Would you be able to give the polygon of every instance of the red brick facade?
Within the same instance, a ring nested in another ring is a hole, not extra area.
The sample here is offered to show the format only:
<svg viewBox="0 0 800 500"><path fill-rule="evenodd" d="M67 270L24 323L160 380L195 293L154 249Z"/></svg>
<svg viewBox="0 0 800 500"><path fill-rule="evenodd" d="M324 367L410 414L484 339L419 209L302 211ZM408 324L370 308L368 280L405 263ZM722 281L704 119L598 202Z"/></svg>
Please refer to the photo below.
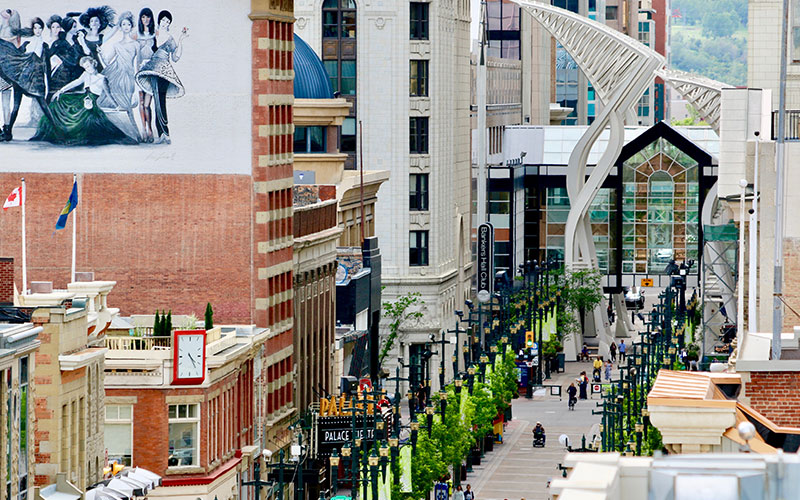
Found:
<svg viewBox="0 0 800 500"><path fill-rule="evenodd" d="M293 5L291 0L276 1L252 0L252 112L253 244L254 321L256 325L270 328L272 335L267 342L267 363L265 367L267 380L266 420L275 426L266 430L266 445L274 448L274 443L284 444L286 437L281 425L293 408L292 393L293 347L292 239L293 165Z"/></svg>
<svg viewBox="0 0 800 500"><path fill-rule="evenodd" d="M251 251L251 179L245 175L177 175L79 174L79 203L77 209L77 247L76 266L78 271L94 271L96 279L117 281L111 306L120 308L122 314L152 314L157 309L171 309L174 314L193 314L202 318L208 301L212 303L216 323L252 322L250 273ZM65 230L54 233L55 222L69 195L73 175L25 173L27 196L28 281L54 281L54 287L64 289L69 278L71 249L71 220ZM21 257L20 230L21 209L8 209L0 219L0 255ZM15 186L23 173L1 173L0 186ZM21 259L14 259L16 285L21 288Z"/></svg>
<svg viewBox="0 0 800 500"><path fill-rule="evenodd" d="M9 304L13 303L14 268L14 258L0 257L0 304Z"/></svg>
<svg viewBox="0 0 800 500"><path fill-rule="evenodd" d="M749 400L749 405L779 426L800 427L800 372L750 372L750 381L744 384L744 394Z"/></svg>
<svg viewBox="0 0 800 500"><path fill-rule="evenodd" d="M164 389L106 389L106 397L135 397L137 401L133 405L133 463L164 476L167 469L170 452L168 443L169 439L168 397L173 398L184 396L200 396L200 430L198 438L199 448L199 466L205 470L205 474L211 474L218 467L234 457L238 449L253 443L254 439L253 425L255 413L254 403L253 360L249 359L232 373L205 388L182 389L173 387ZM169 475L165 480L166 485L170 480L181 476Z"/></svg>

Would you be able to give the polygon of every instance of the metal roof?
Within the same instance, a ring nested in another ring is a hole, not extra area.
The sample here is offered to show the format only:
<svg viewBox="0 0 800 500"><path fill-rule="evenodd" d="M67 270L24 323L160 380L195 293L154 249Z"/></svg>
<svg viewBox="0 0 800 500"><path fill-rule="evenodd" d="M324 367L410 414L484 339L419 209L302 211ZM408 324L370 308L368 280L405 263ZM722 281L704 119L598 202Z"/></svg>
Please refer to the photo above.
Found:
<svg viewBox="0 0 800 500"><path fill-rule="evenodd" d="M333 91L329 76L321 60L310 46L297 35L295 33L294 38L293 65L294 69L294 97L300 99L328 99L333 98Z"/></svg>

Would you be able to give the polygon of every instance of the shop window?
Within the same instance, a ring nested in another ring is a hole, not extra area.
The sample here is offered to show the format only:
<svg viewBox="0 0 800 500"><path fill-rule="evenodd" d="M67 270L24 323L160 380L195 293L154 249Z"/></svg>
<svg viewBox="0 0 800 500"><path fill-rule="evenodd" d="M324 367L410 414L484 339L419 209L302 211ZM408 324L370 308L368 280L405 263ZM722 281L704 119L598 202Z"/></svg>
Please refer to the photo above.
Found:
<svg viewBox="0 0 800 500"><path fill-rule="evenodd" d="M105 442L105 448L107 449L109 462L116 461L127 466L132 466L133 418L133 409L132 405L107 405L105 408L105 425L104 430Z"/></svg>
<svg viewBox="0 0 800 500"><path fill-rule="evenodd" d="M199 466L199 437L200 433L199 404L178 404L170 405L168 410L169 424L168 436L169 440L169 451L168 466L172 467L183 466Z"/></svg>

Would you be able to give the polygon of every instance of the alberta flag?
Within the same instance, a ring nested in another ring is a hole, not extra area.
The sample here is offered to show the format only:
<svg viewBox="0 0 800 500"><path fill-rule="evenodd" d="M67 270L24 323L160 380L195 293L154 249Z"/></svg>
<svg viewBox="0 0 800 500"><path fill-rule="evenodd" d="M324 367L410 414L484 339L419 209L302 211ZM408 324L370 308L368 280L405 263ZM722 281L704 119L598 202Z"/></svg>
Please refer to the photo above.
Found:
<svg viewBox="0 0 800 500"><path fill-rule="evenodd" d="M78 203L78 198L77 181L74 181L72 190L68 200L66 204L62 210L57 221L56 226L56 230L64 229L66 225L68 218L69 214L75 209Z"/></svg>

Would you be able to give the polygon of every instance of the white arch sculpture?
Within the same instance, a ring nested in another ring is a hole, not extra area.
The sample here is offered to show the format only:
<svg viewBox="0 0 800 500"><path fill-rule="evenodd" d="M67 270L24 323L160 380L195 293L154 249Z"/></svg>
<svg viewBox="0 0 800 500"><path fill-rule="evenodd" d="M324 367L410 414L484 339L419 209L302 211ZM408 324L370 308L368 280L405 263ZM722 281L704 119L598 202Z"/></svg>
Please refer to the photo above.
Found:
<svg viewBox="0 0 800 500"><path fill-rule="evenodd" d="M616 162L624 143L624 119L633 117L633 107L655 76L659 75L672 86L697 109L701 117L719 134L719 110L721 90L725 85L715 81L672 70L666 70L664 57L637 41L600 23L560 8L530 0L512 0L527 12L555 38L573 58L594 88L597 96L604 105L601 111L576 145L569 158L567 176L567 189L571 207L565 230L565 265L571 269L585 269L598 267L588 211L591 203ZM611 128L607 147L587 180L588 156L592 147L607 125ZM611 338L606 328L598 334L600 354L606 356ZM604 325L604 308L597 307L593 313L595 325ZM577 349L580 342L569 348Z"/></svg>

